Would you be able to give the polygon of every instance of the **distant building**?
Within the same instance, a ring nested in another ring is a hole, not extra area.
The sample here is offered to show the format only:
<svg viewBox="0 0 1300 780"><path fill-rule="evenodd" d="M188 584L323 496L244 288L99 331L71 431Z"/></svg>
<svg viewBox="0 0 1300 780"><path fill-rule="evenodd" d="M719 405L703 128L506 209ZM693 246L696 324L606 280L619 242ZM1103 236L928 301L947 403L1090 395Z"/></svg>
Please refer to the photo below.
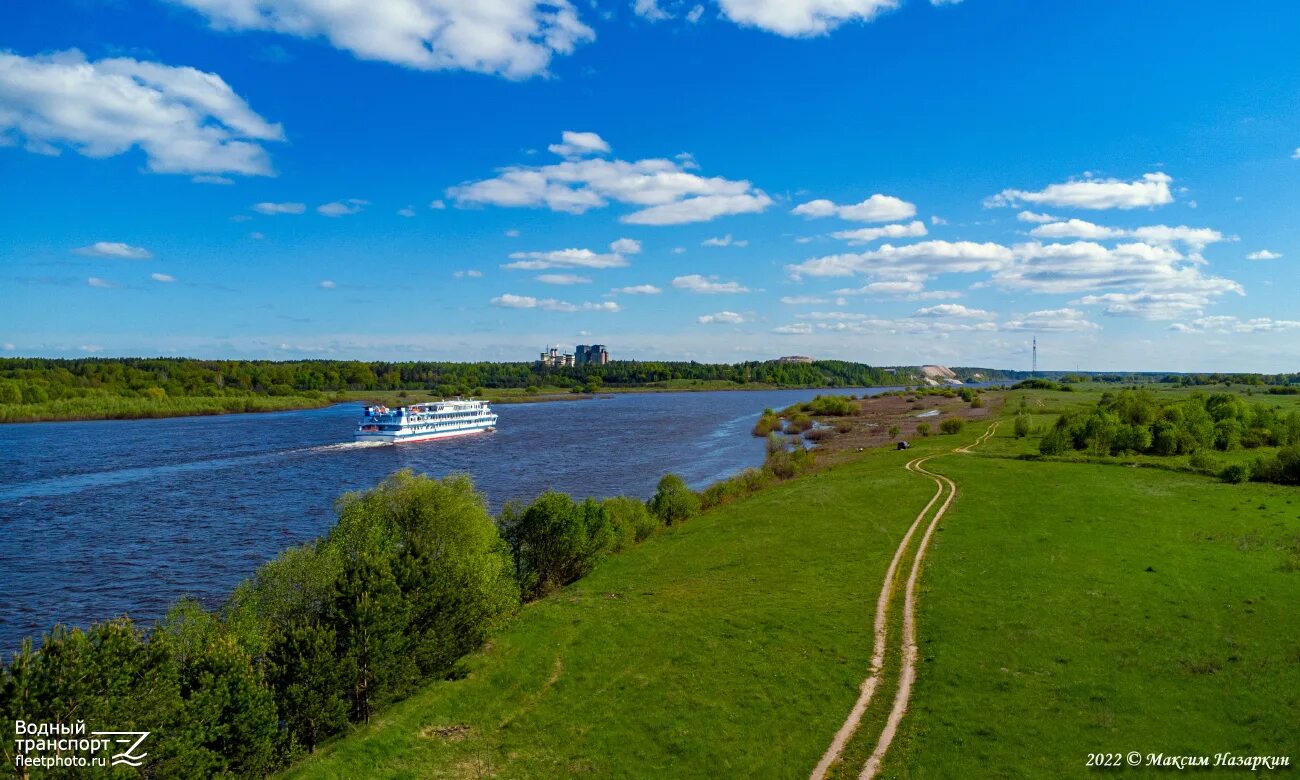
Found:
<svg viewBox="0 0 1300 780"><path fill-rule="evenodd" d="M575 365L575 355L571 353L561 353L558 347L549 347L547 351L541 352L538 362L539 366L545 368L554 368L571 367Z"/></svg>
<svg viewBox="0 0 1300 780"><path fill-rule="evenodd" d="M596 344L591 345L577 345L574 356L576 361L576 365L606 365L609 361L609 354L604 345Z"/></svg>
<svg viewBox="0 0 1300 780"><path fill-rule="evenodd" d="M813 357L805 356L793 355L795 356L786 356L780 357L775 361L781 364L810 364L814 362Z"/></svg>

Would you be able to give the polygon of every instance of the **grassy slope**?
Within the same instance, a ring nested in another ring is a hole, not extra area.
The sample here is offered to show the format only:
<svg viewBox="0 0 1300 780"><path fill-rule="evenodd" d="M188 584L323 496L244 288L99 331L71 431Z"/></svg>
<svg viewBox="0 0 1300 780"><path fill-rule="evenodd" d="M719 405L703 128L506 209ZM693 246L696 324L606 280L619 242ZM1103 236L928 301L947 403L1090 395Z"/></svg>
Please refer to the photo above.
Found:
<svg viewBox="0 0 1300 780"><path fill-rule="evenodd" d="M798 776L809 771L851 705L869 660L871 605L895 544L934 488L900 468L909 453L883 453L781 486L703 516L602 563L595 573L558 595L531 606L471 662L467 680L436 683L296 768L295 777L468 776L490 772L502 777L635 776ZM464 740L420 736L427 726L469 725Z"/></svg>
<svg viewBox="0 0 1300 780"><path fill-rule="evenodd" d="M920 609L922 664L911 710L882 774L897 777L1004 777L1087 776L1087 752L1290 754L1297 761L1295 729L1300 717L1300 490L1270 485L1227 485L1195 475L1105 465L1028 462L988 456L1031 450L1036 441L1015 442L1006 430L977 456L942 458L931 466L955 478L963 490L929 554Z"/></svg>

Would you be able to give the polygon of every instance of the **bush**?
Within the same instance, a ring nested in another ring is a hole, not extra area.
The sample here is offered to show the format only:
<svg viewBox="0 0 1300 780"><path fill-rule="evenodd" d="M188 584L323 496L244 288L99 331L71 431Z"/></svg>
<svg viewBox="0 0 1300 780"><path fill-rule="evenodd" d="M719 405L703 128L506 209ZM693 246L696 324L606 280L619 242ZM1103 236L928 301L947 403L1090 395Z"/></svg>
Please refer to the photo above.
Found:
<svg viewBox="0 0 1300 780"><path fill-rule="evenodd" d="M813 422L811 417L806 414L800 413L791 416L786 422L785 428L785 432L791 434L798 434L813 428Z"/></svg>
<svg viewBox="0 0 1300 780"><path fill-rule="evenodd" d="M659 481L656 492L650 503L650 511L666 525L672 525L686 521L698 514L700 507L700 499L685 483L679 475L667 474Z"/></svg>
<svg viewBox="0 0 1300 780"><path fill-rule="evenodd" d="M525 508L511 504L503 510L501 523L504 535L514 554L516 575L525 599L539 598L589 573L597 561L615 545L616 536L609 510L589 497L580 504L564 493L546 491Z"/></svg>
<svg viewBox="0 0 1300 780"><path fill-rule="evenodd" d="M1014 434L1016 438L1024 438L1029 435L1031 427L1030 417L1026 414L1016 414L1014 422Z"/></svg>
<svg viewBox="0 0 1300 780"><path fill-rule="evenodd" d="M955 417L950 417L943 420L940 424L940 431L944 434L956 434L962 431L964 427L964 422L961 418Z"/></svg>
<svg viewBox="0 0 1300 780"><path fill-rule="evenodd" d="M981 396L976 395L971 398L969 404L971 408L981 408L984 406L984 402Z"/></svg>
<svg viewBox="0 0 1300 780"><path fill-rule="evenodd" d="M1236 484L1244 482L1251 477L1250 469L1245 464L1231 464L1223 469L1220 473L1220 478L1225 482Z"/></svg>
<svg viewBox="0 0 1300 780"><path fill-rule="evenodd" d="M764 411L755 425L752 431L753 435L759 437L767 436L771 433L781 428L781 422L780 417L770 408Z"/></svg>
<svg viewBox="0 0 1300 780"><path fill-rule="evenodd" d="M619 551L644 540L653 534L660 526L659 522L651 513L645 502L631 497L620 496L606 499L603 504L609 515L614 531L615 542L612 551Z"/></svg>
<svg viewBox="0 0 1300 780"><path fill-rule="evenodd" d="M827 427L814 428L804 433L804 438L810 441L818 442L827 440L835 437L838 433L835 429Z"/></svg>
<svg viewBox="0 0 1300 780"><path fill-rule="evenodd" d="M1203 473L1212 474L1219 472L1218 462L1213 458L1202 452L1197 452L1192 454L1189 460L1189 467L1196 471Z"/></svg>
<svg viewBox="0 0 1300 780"><path fill-rule="evenodd" d="M889 428L888 433L891 439L897 438L901 431L900 426L894 425Z"/></svg>
<svg viewBox="0 0 1300 780"><path fill-rule="evenodd" d="M857 405L847 397L835 395L819 395L809 402L803 405L805 410L816 416L849 416L856 415L859 410Z"/></svg>
<svg viewBox="0 0 1300 780"><path fill-rule="evenodd" d="M917 433L921 436L928 436L931 428L928 422L921 422L917 424Z"/></svg>

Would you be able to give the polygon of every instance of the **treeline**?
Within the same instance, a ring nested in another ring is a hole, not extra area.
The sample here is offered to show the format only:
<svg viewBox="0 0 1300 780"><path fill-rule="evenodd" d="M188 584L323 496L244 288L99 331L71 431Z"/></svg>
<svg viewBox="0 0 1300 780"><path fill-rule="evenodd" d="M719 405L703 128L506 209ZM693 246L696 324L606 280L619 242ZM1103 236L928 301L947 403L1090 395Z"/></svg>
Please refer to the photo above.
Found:
<svg viewBox="0 0 1300 780"><path fill-rule="evenodd" d="M532 386L584 387L588 385L637 386L681 380L717 381L784 386L872 386L900 381L894 373L858 363L831 360L802 364L771 361L730 364L709 364L690 362L616 361L606 364L547 369L535 363L373 362L349 361L209 361L178 358L70 359L0 358L0 404L41 404L54 400L93 396L113 396L154 400L184 397L220 397L252 394L278 396L321 394L347 390L425 390L447 395L469 395L476 389L526 388Z"/></svg>
<svg viewBox="0 0 1300 780"><path fill-rule="evenodd" d="M1273 385L1277 386L1300 385L1300 373L1257 374L1247 373L1212 373L1208 374L1173 374L1164 376L1160 381L1185 386L1231 385L1236 384L1259 387Z"/></svg>
<svg viewBox="0 0 1300 780"><path fill-rule="evenodd" d="M1164 401L1150 390L1123 390L1117 393L1104 393L1094 409L1064 414L1039 442L1040 453L1056 456L1074 450L1102 456L1135 453L1165 456L1190 455L1204 457L1206 452L1271 447L1281 448L1277 453L1258 456L1253 465L1233 464L1224 469L1222 476L1229 481L1256 480L1300 485L1300 411L1285 412L1273 406L1248 403L1238 395L1227 393L1196 393L1184 400Z"/></svg>
<svg viewBox="0 0 1300 780"><path fill-rule="evenodd" d="M369 492L348 494L339 500L337 523L317 542L289 549L263 566L218 609L209 613L194 601L181 601L148 632L124 617L80 630L55 626L37 649L29 638L0 673L0 722L69 725L81 721L90 730L153 732L140 752L149 753L139 772L150 777L262 776L283 768L305 753L432 680L456 677L462 657L483 645L490 633L527 601L542 597L586 575L604 557L643 541L662 527L688 521L704 507L720 504L810 468L815 458L809 450L778 447L763 465L696 495L676 474L663 477L649 502L627 497L577 501L562 493L547 492L530 503L508 503L496 519L466 475L435 479L399 471ZM12 768L20 743L1 741L0 756ZM44 776L76 776L76 770L54 768Z"/></svg>

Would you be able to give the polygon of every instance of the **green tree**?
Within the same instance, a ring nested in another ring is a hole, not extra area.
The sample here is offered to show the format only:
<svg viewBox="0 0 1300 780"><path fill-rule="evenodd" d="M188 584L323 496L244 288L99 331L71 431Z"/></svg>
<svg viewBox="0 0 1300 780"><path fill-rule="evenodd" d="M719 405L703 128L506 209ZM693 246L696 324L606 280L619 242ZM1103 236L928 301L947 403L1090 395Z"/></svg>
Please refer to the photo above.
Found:
<svg viewBox="0 0 1300 780"><path fill-rule="evenodd" d="M1031 427L1031 423L1029 415L1025 414L1016 414L1014 421L1014 434L1016 438L1024 438L1029 435Z"/></svg>
<svg viewBox="0 0 1300 780"><path fill-rule="evenodd" d="M273 645L268 658L268 679L275 693L280 719L295 745L301 745L311 752L322 739L341 730L347 723L348 705L344 695L344 680L340 663L336 655L337 641L333 632L324 626L304 621L291 624Z"/></svg>
<svg viewBox="0 0 1300 780"><path fill-rule="evenodd" d="M342 673L353 719L368 722L376 707L404 692L416 676L414 663L407 652L409 646L407 605L400 592L387 561L365 556L348 560L335 586L334 597L326 613L326 622L336 635Z"/></svg>
<svg viewBox="0 0 1300 780"><path fill-rule="evenodd" d="M679 475L669 473L660 479L656 492L650 503L651 512L665 524L670 525L683 522L698 514L700 506L700 499L685 483Z"/></svg>

